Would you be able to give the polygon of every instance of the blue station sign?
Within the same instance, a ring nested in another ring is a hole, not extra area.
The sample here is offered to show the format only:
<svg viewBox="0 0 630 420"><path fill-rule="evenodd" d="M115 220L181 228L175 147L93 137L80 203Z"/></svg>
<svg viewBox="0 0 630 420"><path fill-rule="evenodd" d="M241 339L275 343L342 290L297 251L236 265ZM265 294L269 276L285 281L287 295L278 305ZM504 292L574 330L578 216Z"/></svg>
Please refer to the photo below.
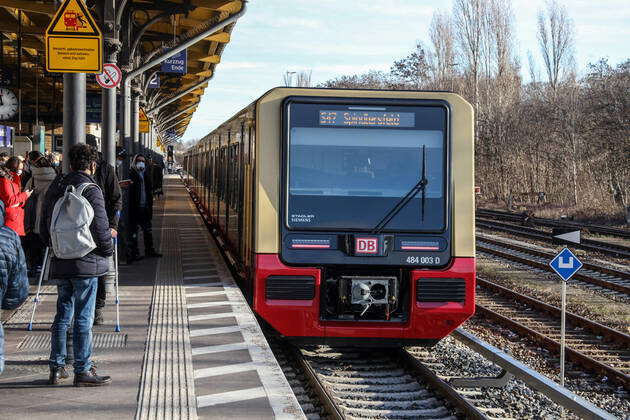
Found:
<svg viewBox="0 0 630 420"><path fill-rule="evenodd" d="M168 73L187 74L187 50L183 50L163 62L161 66L161 72Z"/></svg>
<svg viewBox="0 0 630 420"><path fill-rule="evenodd" d="M564 248L560 253L558 253L550 263L551 268L565 281L567 281L576 273L580 270L583 265L576 255L571 252L568 248Z"/></svg>

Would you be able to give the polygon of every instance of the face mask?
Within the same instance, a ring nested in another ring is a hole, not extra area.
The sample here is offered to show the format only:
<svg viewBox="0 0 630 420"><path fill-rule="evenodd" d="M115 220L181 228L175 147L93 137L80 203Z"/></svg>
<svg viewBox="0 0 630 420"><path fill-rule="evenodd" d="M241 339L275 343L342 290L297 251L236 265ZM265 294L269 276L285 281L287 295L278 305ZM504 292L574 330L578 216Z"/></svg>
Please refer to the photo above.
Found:
<svg viewBox="0 0 630 420"><path fill-rule="evenodd" d="M52 162L52 166L54 167L58 167L59 166L59 162Z"/></svg>
<svg viewBox="0 0 630 420"><path fill-rule="evenodd" d="M116 166L119 167L122 165L123 161L121 160L117 160L116 162Z"/></svg>
<svg viewBox="0 0 630 420"><path fill-rule="evenodd" d="M24 171L20 169L16 171L17 175L21 175L23 172Z"/></svg>
<svg viewBox="0 0 630 420"><path fill-rule="evenodd" d="M137 162L136 164L136 168L141 171L143 171L145 168L145 162Z"/></svg>

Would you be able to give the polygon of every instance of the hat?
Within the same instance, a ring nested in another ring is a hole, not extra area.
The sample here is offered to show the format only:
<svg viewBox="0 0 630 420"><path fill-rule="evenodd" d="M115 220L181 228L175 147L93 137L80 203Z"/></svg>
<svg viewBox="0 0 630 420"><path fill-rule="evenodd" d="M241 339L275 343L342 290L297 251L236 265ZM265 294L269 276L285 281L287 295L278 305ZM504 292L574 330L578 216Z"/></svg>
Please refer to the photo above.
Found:
<svg viewBox="0 0 630 420"><path fill-rule="evenodd" d="M124 159L127 157L127 153L125 148L118 146L116 148L116 157Z"/></svg>

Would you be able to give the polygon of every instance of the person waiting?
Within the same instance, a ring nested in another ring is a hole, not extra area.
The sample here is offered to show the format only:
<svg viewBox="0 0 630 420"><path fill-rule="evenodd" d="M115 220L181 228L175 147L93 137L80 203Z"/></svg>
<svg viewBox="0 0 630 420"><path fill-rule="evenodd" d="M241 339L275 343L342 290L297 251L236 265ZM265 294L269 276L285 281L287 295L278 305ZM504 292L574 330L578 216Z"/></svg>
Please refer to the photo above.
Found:
<svg viewBox="0 0 630 420"><path fill-rule="evenodd" d="M146 257L159 257L163 256L155 250L153 242L152 228L153 186L151 176L146 172L147 164L145 157L141 154L138 154L133 157L130 173L130 179L132 182L129 188L129 242L127 260L128 264L141 259L138 247L138 228L142 228L144 241Z"/></svg>
<svg viewBox="0 0 630 420"><path fill-rule="evenodd" d="M4 203L0 200L0 301L2 309L15 309L27 299L29 287L25 258L19 238L15 231L4 225L5 209ZM0 374L4 369L4 331L0 323Z"/></svg>
<svg viewBox="0 0 630 420"><path fill-rule="evenodd" d="M111 383L111 377L98 375L91 360L92 350L92 331L98 282L98 277L109 272L109 258L113 253L113 243L102 192L96 184L94 177L97 166L97 153L94 147L84 144L72 146L67 157L70 163L71 172L64 176L58 176L51 184L45 196L40 234L44 243L51 244L52 216L58 199L63 197L69 186L79 187L84 184L94 184L83 187L82 195L93 209L93 218L88 228L96 248L79 258L59 258L55 256L51 259L50 278L57 280L57 310L51 330L51 351L49 361L50 370L49 383L55 385L70 377L65 368L67 331L73 317L74 386L101 386ZM55 224L59 221L58 215Z"/></svg>
<svg viewBox="0 0 630 420"><path fill-rule="evenodd" d="M42 263L43 253L45 246L41 241L39 234L39 226L41 222L44 196L49 186L57 175L49 159L44 155L39 154L39 152L31 152L31 177L26 185L26 190L32 190L33 192L25 207L25 229L28 245L28 266L36 274L41 267Z"/></svg>
<svg viewBox="0 0 630 420"><path fill-rule="evenodd" d="M0 199L5 203L6 209L5 224L12 229L21 237L25 237L24 222L24 206L33 191L29 190L22 192L21 187L21 174L23 167L23 163L16 157L12 157L6 162L5 166L0 168Z"/></svg>

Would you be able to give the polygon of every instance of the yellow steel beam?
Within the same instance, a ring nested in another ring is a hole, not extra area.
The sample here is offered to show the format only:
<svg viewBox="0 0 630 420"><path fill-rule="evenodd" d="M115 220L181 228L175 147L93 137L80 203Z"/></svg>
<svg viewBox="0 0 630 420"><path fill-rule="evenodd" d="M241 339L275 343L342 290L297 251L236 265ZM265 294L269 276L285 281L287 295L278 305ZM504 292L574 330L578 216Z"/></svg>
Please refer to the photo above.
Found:
<svg viewBox="0 0 630 420"><path fill-rule="evenodd" d="M235 3L241 3L240 1L226 0L191 0L191 4L198 7L203 8L215 10L223 10L227 7L233 7Z"/></svg>
<svg viewBox="0 0 630 420"><path fill-rule="evenodd" d="M41 3L31 0L0 0L0 7L6 7L19 9L23 11L44 14L51 15L55 13L55 8L53 3Z"/></svg>
<svg viewBox="0 0 630 420"><path fill-rule="evenodd" d="M18 34L18 22L12 23L8 22L5 20L0 20L0 32L7 33L13 33ZM44 36L44 28L41 28L33 26L22 26L22 35L39 35Z"/></svg>
<svg viewBox="0 0 630 420"><path fill-rule="evenodd" d="M195 73L196 76L201 77L208 77L212 75L213 71L209 69L199 72Z"/></svg>
<svg viewBox="0 0 630 420"><path fill-rule="evenodd" d="M204 40L209 41L211 41L221 43L226 43L230 42L231 37L229 33L225 32L220 32L204 38Z"/></svg>
<svg viewBox="0 0 630 420"><path fill-rule="evenodd" d="M220 63L221 60L219 55L213 55L209 56L204 54L190 54L189 56L189 60L193 61L197 61L207 63L213 63L215 64Z"/></svg>

